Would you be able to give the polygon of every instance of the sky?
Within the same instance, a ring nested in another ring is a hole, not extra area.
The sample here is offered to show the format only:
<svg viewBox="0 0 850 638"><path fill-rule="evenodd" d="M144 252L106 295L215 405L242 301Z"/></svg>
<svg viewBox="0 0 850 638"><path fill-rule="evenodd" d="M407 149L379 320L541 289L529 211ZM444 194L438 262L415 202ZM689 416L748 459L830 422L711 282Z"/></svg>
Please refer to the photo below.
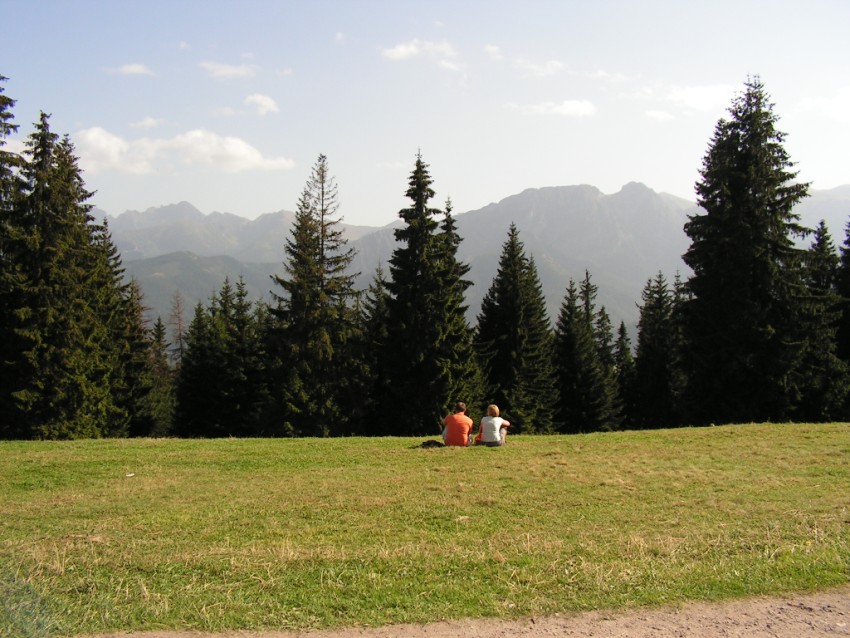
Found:
<svg viewBox="0 0 850 638"><path fill-rule="evenodd" d="M339 190L339 212L346 223L379 227L396 221L418 152L429 166L439 208L450 198L456 213L475 210L529 188L589 183L610 194L633 180L692 201L700 167L716 125L750 76L759 76L771 98L799 177L821 190L850 183L850 3L845 0L688 1L574 0L278 0L0 0L3 29L0 72L4 94L16 101L13 111L19 133L6 141L9 149L20 151L41 111L51 114L50 129L74 142L92 203L109 214L188 201L205 213L227 212L250 218L281 210L293 210L319 155L324 153Z"/></svg>

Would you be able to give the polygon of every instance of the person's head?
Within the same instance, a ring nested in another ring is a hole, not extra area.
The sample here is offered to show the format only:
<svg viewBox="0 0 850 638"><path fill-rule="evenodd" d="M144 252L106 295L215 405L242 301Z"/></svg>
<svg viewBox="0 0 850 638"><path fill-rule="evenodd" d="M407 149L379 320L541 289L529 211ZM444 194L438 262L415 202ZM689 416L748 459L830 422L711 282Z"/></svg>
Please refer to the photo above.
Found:
<svg viewBox="0 0 850 638"><path fill-rule="evenodd" d="M456 403L454 410L455 413L465 413L467 409L467 407L465 403L460 401Z"/></svg>
<svg viewBox="0 0 850 638"><path fill-rule="evenodd" d="M494 404L491 404L487 406L487 416L494 417L498 417L500 413L499 410L498 406Z"/></svg>

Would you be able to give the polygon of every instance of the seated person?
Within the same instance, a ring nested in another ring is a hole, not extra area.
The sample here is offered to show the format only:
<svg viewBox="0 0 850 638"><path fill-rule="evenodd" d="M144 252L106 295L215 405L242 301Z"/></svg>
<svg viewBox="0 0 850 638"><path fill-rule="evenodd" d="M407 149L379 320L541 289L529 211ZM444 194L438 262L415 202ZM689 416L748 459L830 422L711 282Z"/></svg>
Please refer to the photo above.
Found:
<svg viewBox="0 0 850 638"><path fill-rule="evenodd" d="M443 439L446 446L468 446L473 425L472 420L466 414L466 404L462 402L458 402L455 406L453 414L448 415L444 420Z"/></svg>
<svg viewBox="0 0 850 638"><path fill-rule="evenodd" d="M501 446L505 444L507 429L511 423L499 417L499 409L496 405L492 404L487 407L487 415L481 419L478 435L475 438L475 444L491 447Z"/></svg>

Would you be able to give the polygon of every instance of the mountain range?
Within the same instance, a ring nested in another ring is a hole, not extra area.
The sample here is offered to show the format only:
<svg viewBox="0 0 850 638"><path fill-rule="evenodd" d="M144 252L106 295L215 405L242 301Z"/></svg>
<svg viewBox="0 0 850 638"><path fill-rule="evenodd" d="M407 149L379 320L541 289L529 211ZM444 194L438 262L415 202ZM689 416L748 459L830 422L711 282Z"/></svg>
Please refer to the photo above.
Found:
<svg viewBox="0 0 850 638"><path fill-rule="evenodd" d="M591 185L532 188L482 208L454 215L462 241L457 255L471 267L468 278L474 283L467 294L469 320L475 321L483 297L496 274L498 260L511 223L515 223L527 254L535 259L551 320L555 321L569 280L581 280L588 271L599 290L597 304L605 306L616 327L621 320L633 328L637 320L640 294L648 279L661 272L671 281L679 272L684 279L689 271L680 258L690 243L682 228L690 215L700 213L694 202L656 191L633 181L614 194L605 194ZM252 220L228 213L203 214L187 202L138 211L128 211L114 218L96 210L100 218L106 217L114 240L124 260L127 275L140 283L150 315L168 319L176 290L180 290L188 316L196 302L206 303L227 277L234 283L241 275L251 297L269 299L273 285L270 275L282 272L283 250L295 215L285 210L266 214ZM395 246L394 229L399 222L382 227L340 225L356 254L351 271L358 272L357 287L367 288L380 264L386 264ZM814 192L796 208L804 224L812 227L824 218L836 245L844 243L844 230L850 216L850 185Z"/></svg>

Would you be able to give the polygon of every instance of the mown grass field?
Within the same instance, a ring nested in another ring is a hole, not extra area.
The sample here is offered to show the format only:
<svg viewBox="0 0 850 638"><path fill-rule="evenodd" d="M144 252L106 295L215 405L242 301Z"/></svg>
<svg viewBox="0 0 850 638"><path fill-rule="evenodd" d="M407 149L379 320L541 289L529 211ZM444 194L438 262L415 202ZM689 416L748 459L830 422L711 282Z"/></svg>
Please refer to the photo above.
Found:
<svg viewBox="0 0 850 638"><path fill-rule="evenodd" d="M506 448L417 449L422 439L244 440L113 440L0 443L0 636L70 635L142 629L292 629L413 622L466 617L513 617L606 607L628 607L824 588L850 581L850 425L771 424L571 436L513 437Z"/></svg>

